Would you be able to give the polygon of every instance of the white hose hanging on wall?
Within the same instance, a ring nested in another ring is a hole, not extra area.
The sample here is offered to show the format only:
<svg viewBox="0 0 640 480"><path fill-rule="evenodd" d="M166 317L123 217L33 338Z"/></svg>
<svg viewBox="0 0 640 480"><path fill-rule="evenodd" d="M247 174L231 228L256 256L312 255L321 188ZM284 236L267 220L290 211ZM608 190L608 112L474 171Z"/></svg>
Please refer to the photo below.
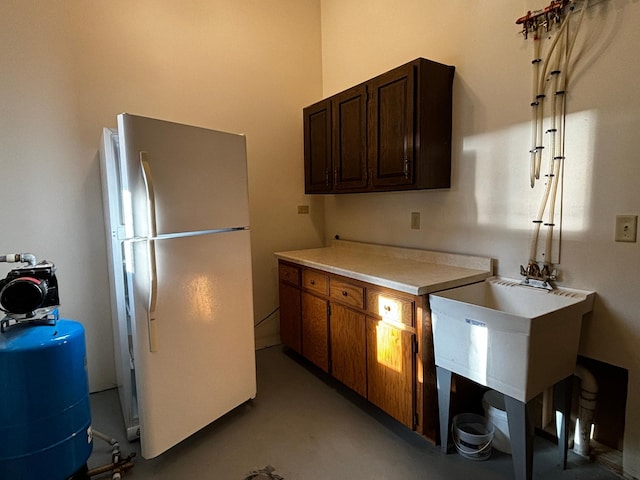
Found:
<svg viewBox="0 0 640 480"><path fill-rule="evenodd" d="M550 288L549 281L556 279L556 272L552 261L554 230L556 226L556 207L563 168L565 137L566 105L566 92L568 84L571 56L589 0L584 0L577 25L571 34L570 19L574 11L574 3L567 0L555 0L541 12L530 12L515 23L524 24L523 34L533 33L534 48L533 69L533 80L532 119L530 159L530 182L532 189L540 176L545 148L543 140L543 126L545 122L545 100L549 91L553 94L549 117L550 127L546 132L549 136L548 161L547 178L537 215L533 221L533 231L528 262L526 268L521 266L521 274L526 277L527 284L530 279L542 282L542 286ZM552 23L560 23L543 60L541 57L543 30L549 31ZM542 223L545 227L545 243L542 255L544 259L542 269L538 264L538 249ZM547 212L547 221L542 220Z"/></svg>

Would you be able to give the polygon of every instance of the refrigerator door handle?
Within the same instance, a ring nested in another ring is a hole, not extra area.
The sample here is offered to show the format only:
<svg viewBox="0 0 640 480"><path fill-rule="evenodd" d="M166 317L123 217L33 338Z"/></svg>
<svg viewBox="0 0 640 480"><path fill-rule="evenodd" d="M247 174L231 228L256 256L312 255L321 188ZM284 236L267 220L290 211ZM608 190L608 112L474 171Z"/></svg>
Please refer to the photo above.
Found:
<svg viewBox="0 0 640 480"><path fill-rule="evenodd" d="M155 248L155 241L150 239L148 243L149 249L149 274L150 284L147 315L149 342L149 349L152 353L158 351L158 345L156 331L156 310L158 285L157 278L157 270Z"/></svg>
<svg viewBox="0 0 640 480"><path fill-rule="evenodd" d="M142 174L146 189L147 204L148 212L148 218L149 236L154 238L157 234L155 198L155 193L151 168L148 158L148 153L144 151L139 152L140 159L140 163L142 170Z"/></svg>
<svg viewBox="0 0 640 480"><path fill-rule="evenodd" d="M150 164L147 157L147 152L141 151L139 155L141 168L146 190L148 217L149 237L151 237L148 243L149 251L149 276L150 284L147 315L149 342L149 348L150 352L155 352L158 350L156 330L156 318L155 318L157 298L157 270L154 238L157 234L155 203L155 194Z"/></svg>

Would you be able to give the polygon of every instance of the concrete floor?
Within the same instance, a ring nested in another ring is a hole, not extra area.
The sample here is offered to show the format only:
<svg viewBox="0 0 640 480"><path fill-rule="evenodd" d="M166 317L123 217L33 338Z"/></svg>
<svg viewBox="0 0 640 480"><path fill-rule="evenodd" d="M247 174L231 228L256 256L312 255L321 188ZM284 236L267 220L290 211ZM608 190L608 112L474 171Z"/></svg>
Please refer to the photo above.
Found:
<svg viewBox="0 0 640 480"><path fill-rule="evenodd" d="M136 451L135 466L123 477L130 480L151 479L190 479L243 480L253 471L271 465L277 474L287 480L419 480L453 480L471 477L475 480L507 480L513 478L511 457L494 450L490 459L483 462L474 462L454 453L443 455L438 448L402 426L346 389L326 377L314 374L314 370L283 352L280 346L257 351L258 395L255 399L237 408L156 459L144 460L139 455L139 443L126 441L116 389L91 395L93 428L118 439L124 456ZM619 476L597 463L590 463L570 451L568 469L562 472L557 465L557 447L543 438L536 438L534 461L534 479L555 480L621 480ZM106 444L96 439L93 454L89 461L90 469L109 462L111 448ZM111 478L106 475L95 478Z"/></svg>

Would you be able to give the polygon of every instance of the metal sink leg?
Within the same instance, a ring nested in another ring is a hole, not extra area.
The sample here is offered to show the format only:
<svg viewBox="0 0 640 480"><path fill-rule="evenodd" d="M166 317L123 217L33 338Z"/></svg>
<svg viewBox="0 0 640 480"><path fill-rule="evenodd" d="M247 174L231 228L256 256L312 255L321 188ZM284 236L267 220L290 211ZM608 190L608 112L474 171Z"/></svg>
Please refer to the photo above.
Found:
<svg viewBox="0 0 640 480"><path fill-rule="evenodd" d="M504 397L508 423L515 477L516 480L531 480L532 478L534 429L530 416L530 403L525 403L505 395Z"/></svg>
<svg viewBox="0 0 640 480"><path fill-rule="evenodd" d="M452 372L436 365L436 369L439 416L441 451L446 454L448 450L449 421L450 409L450 398L451 388Z"/></svg>

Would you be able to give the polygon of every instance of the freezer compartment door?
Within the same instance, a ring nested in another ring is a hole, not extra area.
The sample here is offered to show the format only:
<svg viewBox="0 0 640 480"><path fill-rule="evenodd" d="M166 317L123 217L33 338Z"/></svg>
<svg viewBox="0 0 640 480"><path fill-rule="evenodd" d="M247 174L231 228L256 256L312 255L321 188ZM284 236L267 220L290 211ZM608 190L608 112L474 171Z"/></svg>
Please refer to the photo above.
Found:
<svg viewBox="0 0 640 480"><path fill-rule="evenodd" d="M247 184L246 141L244 136L127 114L120 114L118 118L118 131L122 181L122 196L128 210L126 217L133 221L133 235L139 237L249 226Z"/></svg>
<svg viewBox="0 0 640 480"><path fill-rule="evenodd" d="M136 324L134 348L142 454L146 459L155 457L244 402L256 396L256 385L250 241L248 229L230 232L134 242Z"/></svg>

